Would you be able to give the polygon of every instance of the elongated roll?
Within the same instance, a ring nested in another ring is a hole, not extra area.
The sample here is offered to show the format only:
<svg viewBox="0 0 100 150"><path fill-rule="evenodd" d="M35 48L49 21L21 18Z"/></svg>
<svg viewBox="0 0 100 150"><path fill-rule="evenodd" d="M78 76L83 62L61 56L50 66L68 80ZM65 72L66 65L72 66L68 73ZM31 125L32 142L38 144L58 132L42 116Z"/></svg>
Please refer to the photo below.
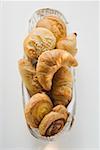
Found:
<svg viewBox="0 0 100 150"><path fill-rule="evenodd" d="M22 80L30 95L31 96L37 93L42 92L43 88L42 87L38 81L36 74L36 71L35 66L32 65L31 62L26 59L20 59L18 63L19 67L20 74L22 78Z"/></svg>

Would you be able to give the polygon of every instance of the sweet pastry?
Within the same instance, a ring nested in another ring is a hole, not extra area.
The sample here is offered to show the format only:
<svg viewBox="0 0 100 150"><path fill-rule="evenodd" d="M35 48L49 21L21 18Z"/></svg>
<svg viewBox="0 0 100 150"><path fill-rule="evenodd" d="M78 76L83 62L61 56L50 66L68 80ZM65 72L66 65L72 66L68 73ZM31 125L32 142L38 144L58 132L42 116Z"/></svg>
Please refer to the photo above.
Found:
<svg viewBox="0 0 100 150"><path fill-rule="evenodd" d="M62 38L65 38L67 33L66 25L64 23L58 16L54 15L49 15L51 16L46 16L39 20L36 26L39 27L43 27L49 29L55 36L57 41Z"/></svg>
<svg viewBox="0 0 100 150"><path fill-rule="evenodd" d="M60 49L66 50L66 51L70 53L74 56L76 55L77 51L77 46L76 48L77 44L76 39L77 34L76 33L72 33L74 34L69 35L65 38L58 41L57 44L57 48Z"/></svg>
<svg viewBox="0 0 100 150"><path fill-rule="evenodd" d="M32 128L38 128L40 122L46 114L48 114L52 109L53 105L49 97L44 93L38 93L34 95L33 95L29 101L28 102L26 106L25 107L25 117L28 125Z"/></svg>
<svg viewBox="0 0 100 150"><path fill-rule="evenodd" d="M54 107L53 110L55 112L57 112L65 115L66 121L69 115L69 113L67 111L65 106L63 105L58 105Z"/></svg>
<svg viewBox="0 0 100 150"><path fill-rule="evenodd" d="M37 79L35 66L32 66L31 62L26 59L20 59L18 63L19 67L20 74L22 78L22 80L25 85L25 86L27 89L30 95L31 96L37 93L42 92L43 88L42 87L39 83Z"/></svg>
<svg viewBox="0 0 100 150"><path fill-rule="evenodd" d="M59 69L55 74L53 80L52 89L51 87L51 92L50 92L54 105L62 104L63 105L67 106L71 100L72 98L72 90L73 80L71 72L68 70L68 68L63 67Z"/></svg>
<svg viewBox="0 0 100 150"><path fill-rule="evenodd" d="M30 34L29 32L29 35L25 38L24 43L24 51L26 55L30 60L34 60L34 59L36 60L41 53L47 50L53 50L51 49L55 48L56 43L56 39L52 32L47 29L43 28L34 28Z"/></svg>
<svg viewBox="0 0 100 150"><path fill-rule="evenodd" d="M46 137L55 135L56 134L60 132L63 128L66 122L66 116L64 114L57 112L52 111L46 115L45 116L42 120L39 126L39 132L42 136L46 136Z"/></svg>
<svg viewBox="0 0 100 150"><path fill-rule="evenodd" d="M78 65L78 64L75 58L69 53L63 50L57 49L55 49L51 51L47 51L43 53L42 53L38 59L38 62L36 67L37 77L39 82L43 88L44 89L48 91L51 89L52 83L52 79L54 75L57 71L58 70L63 66L74 66L74 67Z"/></svg>

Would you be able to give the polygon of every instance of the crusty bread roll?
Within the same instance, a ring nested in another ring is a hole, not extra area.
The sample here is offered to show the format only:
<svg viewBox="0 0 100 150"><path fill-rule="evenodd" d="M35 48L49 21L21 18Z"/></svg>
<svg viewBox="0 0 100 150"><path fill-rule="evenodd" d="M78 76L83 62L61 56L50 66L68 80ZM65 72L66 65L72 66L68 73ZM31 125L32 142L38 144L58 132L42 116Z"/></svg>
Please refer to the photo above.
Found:
<svg viewBox="0 0 100 150"><path fill-rule="evenodd" d="M58 16L54 15L49 15L51 16L46 16L44 17L40 20L38 22L36 26L39 27L43 27L49 29L55 36L57 41L62 38L66 37L67 33L66 25L64 23Z"/></svg>
<svg viewBox="0 0 100 150"><path fill-rule="evenodd" d="M24 43L24 51L27 57L31 60L37 59L40 55L41 53L47 50L53 50L51 49L55 48L56 43L56 39L52 32L47 29L43 28L34 28L30 34L29 32L29 35L25 38Z"/></svg>

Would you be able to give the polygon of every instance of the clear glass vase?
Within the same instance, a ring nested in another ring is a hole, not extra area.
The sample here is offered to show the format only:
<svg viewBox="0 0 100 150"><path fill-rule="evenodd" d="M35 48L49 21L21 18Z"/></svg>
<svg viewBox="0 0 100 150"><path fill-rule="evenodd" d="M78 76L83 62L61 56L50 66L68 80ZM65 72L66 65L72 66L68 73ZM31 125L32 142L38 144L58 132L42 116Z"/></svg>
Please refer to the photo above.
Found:
<svg viewBox="0 0 100 150"><path fill-rule="evenodd" d="M37 138L38 139L50 141L54 139L58 136L64 132L68 132L72 127L75 117L76 105L76 93L75 78L75 69L71 68L71 70L73 77L73 85L72 92L73 90L72 99L70 103L67 108L66 108L69 113L69 116L65 125L62 131L61 131L57 134L53 136L49 137L45 137L40 135L38 129L34 128L33 129L28 126L28 123L27 125L29 130L33 137ZM37 22L38 21L43 17L51 14L59 16L64 22L68 27L68 23L66 19L62 13L57 10L48 8L42 8L44 9L40 9L34 12L32 16L29 20L29 23L28 32L31 32L34 26L35 27ZM22 81L22 96L23 106L24 108L26 104L30 98L30 97L27 90L24 85Z"/></svg>

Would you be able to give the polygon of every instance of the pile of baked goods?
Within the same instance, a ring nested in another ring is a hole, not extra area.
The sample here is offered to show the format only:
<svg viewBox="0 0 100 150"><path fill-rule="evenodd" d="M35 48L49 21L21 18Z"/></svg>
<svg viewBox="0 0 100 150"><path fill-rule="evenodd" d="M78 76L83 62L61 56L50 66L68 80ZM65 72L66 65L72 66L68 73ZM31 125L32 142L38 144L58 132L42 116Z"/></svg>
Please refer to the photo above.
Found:
<svg viewBox="0 0 100 150"><path fill-rule="evenodd" d="M72 35L67 35L67 28L64 22L58 17L54 15L49 15L51 16L46 16L41 19L37 22L36 26L32 31L32 32L28 34L24 41L24 50L25 58L19 60L19 69L22 80L30 96L30 98L28 102L25 107L25 116L27 123L28 124L30 128L37 128L39 129L39 133L43 136L52 136L58 133L62 130L64 126L67 121L69 114L67 110L67 108L72 99L73 78L72 74L70 70L71 67L76 67L78 64L76 59L75 56L77 52L76 41L77 34L76 33L70 34Z"/></svg>

